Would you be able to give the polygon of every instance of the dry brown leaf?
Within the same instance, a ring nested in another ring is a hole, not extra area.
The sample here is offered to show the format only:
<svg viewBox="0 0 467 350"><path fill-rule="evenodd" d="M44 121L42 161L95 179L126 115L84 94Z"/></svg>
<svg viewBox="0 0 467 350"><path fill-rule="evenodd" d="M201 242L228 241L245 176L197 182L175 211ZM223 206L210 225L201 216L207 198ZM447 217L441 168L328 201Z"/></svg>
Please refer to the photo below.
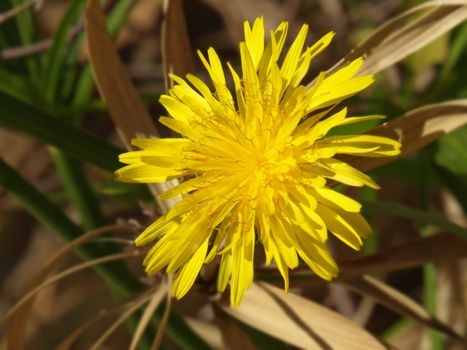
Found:
<svg viewBox="0 0 467 350"><path fill-rule="evenodd" d="M67 244L48 261L37 275L28 290L31 290L43 284L51 272L55 270L76 248L98 236L111 232L125 232L129 229L120 225L110 225L87 232L74 241ZM24 297L0 319L0 325L13 317L13 320L10 325L8 335L8 344L10 348L17 349L23 349L27 325L30 318L30 313L37 293L29 294Z"/></svg>
<svg viewBox="0 0 467 350"><path fill-rule="evenodd" d="M0 209L0 286L2 286L16 266L21 260L31 241L32 233L35 223L30 214L23 210L19 209Z"/></svg>
<svg viewBox="0 0 467 350"><path fill-rule="evenodd" d="M172 296L170 292L172 286L173 280L173 276L169 275L167 279L167 286L165 296L166 294L166 303L164 306L164 312L160 321L158 325L158 328L151 347L152 350L159 350L161 346L167 327L170 316L172 309Z"/></svg>
<svg viewBox="0 0 467 350"><path fill-rule="evenodd" d="M128 149L132 151L131 139L138 137L157 137L158 133L155 126L138 95L117 53L111 38L107 31L105 17L98 0L88 0L85 18L85 26L91 64L99 92L106 104L120 137ZM158 200L158 195L171 187L171 183L149 184L150 191L155 195L159 207L162 212L168 211L173 202L169 201L162 202Z"/></svg>
<svg viewBox="0 0 467 350"><path fill-rule="evenodd" d="M422 350L427 350L429 347L426 336L427 334L425 327L419 323L415 323L407 324L406 326L396 330L390 334L390 339L391 343L399 349ZM460 349L448 349L451 350L462 350Z"/></svg>
<svg viewBox="0 0 467 350"><path fill-rule="evenodd" d="M384 249L375 254L347 259L338 260L339 272L338 280L350 280L361 276L365 274L378 273L382 273L406 269L421 266L429 262L435 262L455 260L467 257L467 241L458 236L451 234L438 234L432 236L421 238L408 243ZM305 278L301 276L297 278L292 277L294 286L298 286L302 285L306 286L319 285L328 282L320 278L310 274ZM257 269L259 274L266 273L263 275L266 279L267 274L277 274L277 271L269 268L265 270ZM305 266L298 267L308 273L309 268ZM278 279L278 283L282 283L282 279Z"/></svg>
<svg viewBox="0 0 467 350"><path fill-rule="evenodd" d="M366 57L365 63L358 74L374 74L398 62L431 42L467 19L467 1L463 0L435 0L429 1L414 7L394 18L386 22L367 39L351 51L347 56L331 69L331 71L341 67L356 58L362 56ZM430 11L408 23L406 22L410 19L417 13L429 9Z"/></svg>
<svg viewBox="0 0 467 350"><path fill-rule="evenodd" d="M49 168L50 162L50 157L44 145L40 142L25 135L6 129L0 129L0 153L3 159L22 174L28 181L34 181L43 174ZM1 188L0 193L3 191Z"/></svg>
<svg viewBox="0 0 467 350"><path fill-rule="evenodd" d="M422 148L442 136L467 123L467 99L461 99L447 102L429 105L415 109L379 127L370 130L368 134L390 137L401 142L402 146L400 155L396 157L375 158L361 157L345 157L346 161L361 170L369 170L378 167L414 152Z"/></svg>
<svg viewBox="0 0 467 350"><path fill-rule="evenodd" d="M151 298L143 313L135 331L134 331L131 343L129 349L132 350L136 350L146 328L158 307L162 301L168 290L168 285L163 282Z"/></svg>
<svg viewBox="0 0 467 350"><path fill-rule="evenodd" d="M449 234L439 234L415 240L409 243L384 249L377 253L370 255L357 258L342 260L339 261L340 273L338 278L346 280L357 277L367 273L379 273L405 269L424 265L429 262L433 262L453 260L459 259L467 256L467 241L455 235Z"/></svg>
<svg viewBox="0 0 467 350"><path fill-rule="evenodd" d="M460 259L467 256L467 241L455 235L449 234L439 234L415 240L409 243L385 249L375 254L347 260L342 260L339 262L341 279L347 279L357 277L367 273L379 273L405 269L424 265L428 262L434 262Z"/></svg>
<svg viewBox="0 0 467 350"><path fill-rule="evenodd" d="M166 0L164 6L164 19L162 29L162 54L166 85L167 90L173 86L173 81L167 76L171 73L181 76L185 76L186 74L195 72L196 67L188 35L182 1L180 0Z"/></svg>
<svg viewBox="0 0 467 350"><path fill-rule="evenodd" d="M142 294L133 301L125 304L126 306L122 311L120 316L113 322L93 344L90 350L97 350L102 349L105 342L127 319L153 297L153 294L159 289L157 285L148 289ZM164 288L163 293L166 292Z"/></svg>
<svg viewBox="0 0 467 350"><path fill-rule="evenodd" d="M162 297L166 291L164 286L157 286L162 289L161 293L157 287L148 289L142 294L132 296L131 298L124 303L117 306L111 309L106 309L100 310L93 318L89 319L74 330L56 346L55 350L69 350L74 348L74 344L88 329L96 327L98 322L111 317L120 316L121 317L131 309L134 311L145 302L151 298L156 299L159 294L162 293ZM114 322L110 327L115 326L115 320ZM117 323L118 321L120 318L117 319Z"/></svg>
<svg viewBox="0 0 467 350"><path fill-rule="evenodd" d="M133 251L107 255L78 264L59 273L49 278L31 290L17 303L9 311L5 317L7 319L14 316L18 313L21 313L22 308L26 306L29 302L35 298L38 293L51 284L55 283L71 275L86 269L93 268L101 264L115 261L119 261L133 258L140 257L146 253L138 251Z"/></svg>
<svg viewBox="0 0 467 350"><path fill-rule="evenodd" d="M97 322L111 316L115 313L121 312L122 306L120 306L116 309L111 311L104 310L100 312L94 317L88 320L70 333L55 347L55 350L70 350L74 348L73 346L76 341L91 327L95 327Z"/></svg>
<svg viewBox="0 0 467 350"><path fill-rule="evenodd" d="M117 53L114 45L107 31L105 17L98 0L89 0L87 4L85 19L85 25L87 41L91 64L99 91L109 110L112 118L119 134L128 149L131 149L131 139L137 136L153 137L158 135L156 128L138 95Z"/></svg>
<svg viewBox="0 0 467 350"><path fill-rule="evenodd" d="M331 349L335 350L370 349L387 349L388 347L352 321L312 301L291 293L286 293L281 289L265 283L254 283L252 287L247 291L241 304L237 309L227 306L222 307L227 313L245 323L285 342L304 349Z"/></svg>
<svg viewBox="0 0 467 350"><path fill-rule="evenodd" d="M222 349L229 350L241 349L244 350L255 350L256 346L248 336L239 326L239 325L221 311L216 306L214 309L214 322L219 328L221 332L222 336Z"/></svg>
<svg viewBox="0 0 467 350"><path fill-rule="evenodd" d="M192 318L188 317L184 317L184 320L193 331L198 335L213 349L224 349L225 345L223 342L221 331L218 326L212 323L201 320L200 317Z"/></svg>
<svg viewBox="0 0 467 350"><path fill-rule="evenodd" d="M453 329L433 316L419 304L404 294L384 282L370 276L364 274L361 278L345 282L344 285L359 293L373 298L378 302L386 306L392 310L400 314L414 319L428 326L436 329L460 341L463 341L462 337Z"/></svg>

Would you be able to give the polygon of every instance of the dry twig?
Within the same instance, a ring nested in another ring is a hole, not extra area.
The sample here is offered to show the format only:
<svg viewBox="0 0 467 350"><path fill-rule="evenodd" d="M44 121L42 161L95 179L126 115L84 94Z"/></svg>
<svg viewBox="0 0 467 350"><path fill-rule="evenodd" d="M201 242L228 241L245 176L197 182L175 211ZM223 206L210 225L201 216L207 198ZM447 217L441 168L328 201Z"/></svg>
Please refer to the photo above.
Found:
<svg viewBox="0 0 467 350"><path fill-rule="evenodd" d="M3 13L0 13L0 24L4 23L5 22L10 19L15 17L24 11L28 9L33 6L35 6L34 7L36 11L40 9L43 3L43 0L31 0L22 4Z"/></svg>

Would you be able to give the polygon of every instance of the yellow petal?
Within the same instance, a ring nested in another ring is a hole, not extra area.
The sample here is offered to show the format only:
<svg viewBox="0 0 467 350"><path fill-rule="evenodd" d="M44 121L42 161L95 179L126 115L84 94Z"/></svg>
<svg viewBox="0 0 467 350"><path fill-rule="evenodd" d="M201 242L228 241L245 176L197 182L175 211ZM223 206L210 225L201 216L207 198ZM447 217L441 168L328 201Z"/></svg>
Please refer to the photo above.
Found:
<svg viewBox="0 0 467 350"><path fill-rule="evenodd" d="M244 24L245 42L252 59L253 64L256 70L264 51L264 39L265 35L264 28L264 22L263 17L258 17L254 22L252 30L247 20Z"/></svg>
<svg viewBox="0 0 467 350"><path fill-rule="evenodd" d="M172 286L172 295L178 299L182 298L186 294L193 284L203 264L206 255L208 244L206 240L198 249L191 258L188 263L186 263L177 275Z"/></svg>
<svg viewBox="0 0 467 350"><path fill-rule="evenodd" d="M219 269L217 284L217 290L222 293L225 289L229 281L232 274L232 255L230 251L229 251L224 254L222 254L221 261Z"/></svg>
<svg viewBox="0 0 467 350"><path fill-rule="evenodd" d="M337 136L329 137L321 141L319 141L315 144L319 152L324 152L329 151L331 155L338 154L356 154L360 156L374 157L375 156L394 156L400 153L400 142L385 137L369 135L343 135L341 136Z"/></svg>
<svg viewBox="0 0 467 350"><path fill-rule="evenodd" d="M327 159L321 159L319 162L322 166L331 171L331 173L324 174L323 176L330 178L334 180L350 186L355 186L360 187L364 185L368 186L374 189L378 189L380 188L370 177L356 169L346 163L333 158Z"/></svg>
<svg viewBox="0 0 467 350"><path fill-rule="evenodd" d="M145 164L139 164L128 165L120 169L115 172L116 178L120 181L124 182L145 183L156 183L165 182L168 178L175 177L181 175L183 171L167 168L163 168Z"/></svg>
<svg viewBox="0 0 467 350"><path fill-rule="evenodd" d="M322 278L328 280L330 280L337 276L337 272L338 270L337 265L328 250L324 243L314 240L311 236L305 235L299 236L300 244L300 249L298 249L299 255L312 270L314 272Z"/></svg>
<svg viewBox="0 0 467 350"><path fill-rule="evenodd" d="M342 211L334 210L324 205L319 205L317 209L318 214L322 217L325 222L327 227L335 236L354 249L359 250L362 244L362 237L366 237L371 233L371 229L363 217L358 213L350 213Z"/></svg>
<svg viewBox="0 0 467 350"><path fill-rule="evenodd" d="M296 38L292 44L287 54L281 67L281 75L284 80L288 82L290 81L292 77L296 70L300 58L307 34L308 30L308 25L304 24L302 27Z"/></svg>
<svg viewBox="0 0 467 350"><path fill-rule="evenodd" d="M346 211L351 212L359 212L361 208L361 204L354 200L338 192L326 187L320 188L315 188L311 190L315 192L318 202L326 205L333 208L340 208Z"/></svg>
<svg viewBox="0 0 467 350"><path fill-rule="evenodd" d="M250 287L253 281L253 257L252 255L254 248L252 237L247 237L255 234L253 230L244 235L243 241L234 246L232 250L232 259L233 257L232 266L231 289L231 304L234 308L239 305L243 297L245 290Z"/></svg>

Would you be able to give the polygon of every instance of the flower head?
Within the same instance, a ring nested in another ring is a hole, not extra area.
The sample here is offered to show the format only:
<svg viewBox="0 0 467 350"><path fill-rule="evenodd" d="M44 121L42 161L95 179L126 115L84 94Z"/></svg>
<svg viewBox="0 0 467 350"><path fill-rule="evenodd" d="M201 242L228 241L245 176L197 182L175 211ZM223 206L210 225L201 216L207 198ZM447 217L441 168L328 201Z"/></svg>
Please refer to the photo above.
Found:
<svg viewBox="0 0 467 350"><path fill-rule="evenodd" d="M132 143L143 150L122 154L119 159L127 165L115 173L121 181L153 183L178 178L186 180L159 196L162 200L180 196L180 201L145 230L136 240L137 246L156 241L144 260L147 273L151 274L163 269L176 275L172 291L177 298L182 297L192 286L202 266L220 256L220 264L217 287L222 292L230 282L231 304L238 305L253 280L255 242L261 242L265 252L267 266L273 261L282 275L288 290L288 270L298 266L300 258L320 277L329 280L337 275L337 266L325 245L330 232L352 248L360 249L363 238L370 234L371 229L360 213L361 205L354 200L329 188L329 181L354 186L378 187L368 176L335 157L341 154L374 157L394 156L399 153L400 143L388 138L364 135L325 136L333 127L379 118L381 116L346 117L347 109L334 110L342 100L361 91L373 82L372 75L355 76L364 60L359 58L332 74L321 73L310 87L301 85L313 58L327 47L333 36L331 32L303 51L308 27L304 25L282 60L281 53L285 42L288 25L284 21L272 33L266 46L263 18L257 18L252 27L245 21L245 41L240 43L241 75L227 63L234 86L232 93L227 86L226 70L213 48L209 48L206 56L198 53L212 81L213 90L197 77L188 74L185 79L172 75L177 85L159 99L171 116L160 118L160 122L179 134L182 138L136 139Z"/></svg>

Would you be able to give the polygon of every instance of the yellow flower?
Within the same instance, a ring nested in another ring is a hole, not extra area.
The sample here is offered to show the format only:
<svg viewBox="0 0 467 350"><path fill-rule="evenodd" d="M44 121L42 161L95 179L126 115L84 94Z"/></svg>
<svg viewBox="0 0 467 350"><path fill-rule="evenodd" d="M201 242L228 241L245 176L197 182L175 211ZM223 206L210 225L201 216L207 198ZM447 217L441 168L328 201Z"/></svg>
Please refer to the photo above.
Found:
<svg viewBox="0 0 467 350"><path fill-rule="evenodd" d="M160 122L179 134L183 138L147 139L134 139L132 144L143 150L122 154L119 159L127 165L116 172L119 181L155 183L177 178L186 180L159 196L164 200L175 197L182 198L172 209L149 226L135 241L138 246L157 240L144 260L147 273L152 274L166 267L167 273L175 274L172 292L179 299L191 288L202 266L220 256L220 265L217 286L223 292L230 281L231 304L237 306L253 280L255 242L262 242L268 266L273 260L282 275L288 290L288 270L298 266L300 257L319 277L329 280L337 275L337 266L326 246L329 231L352 248L359 249L372 230L360 214L361 204L327 186L329 180L352 186L378 187L368 176L333 156L341 154L375 157L393 156L399 153L400 143L388 138L364 135L325 136L334 127L379 118L381 116L346 117L346 109L333 110L342 100L361 91L373 82L372 75L355 76L364 60L359 58L329 76L322 72L309 88L300 84L307 72L312 59L326 48L334 35L328 33L312 46L303 51L308 28L304 25L283 59L279 59L286 37L288 25L284 21L271 34L271 40L266 46L263 19L257 18L252 28L245 22L245 41L240 43L241 76L227 63L235 88L234 95L228 88L224 68L214 49L210 48L207 57L198 53L212 80L214 92L197 77L188 74L185 79L172 75L177 85L159 99L171 116L160 118Z"/></svg>

